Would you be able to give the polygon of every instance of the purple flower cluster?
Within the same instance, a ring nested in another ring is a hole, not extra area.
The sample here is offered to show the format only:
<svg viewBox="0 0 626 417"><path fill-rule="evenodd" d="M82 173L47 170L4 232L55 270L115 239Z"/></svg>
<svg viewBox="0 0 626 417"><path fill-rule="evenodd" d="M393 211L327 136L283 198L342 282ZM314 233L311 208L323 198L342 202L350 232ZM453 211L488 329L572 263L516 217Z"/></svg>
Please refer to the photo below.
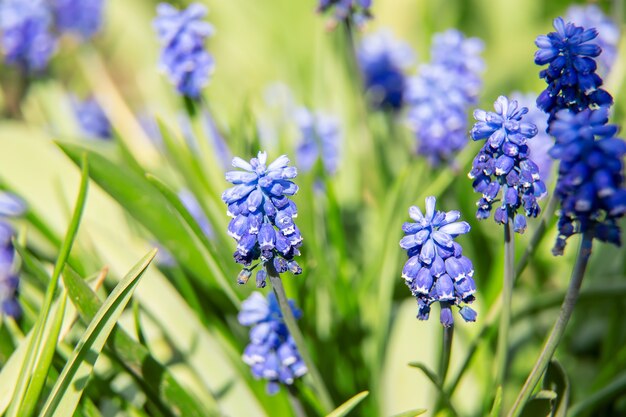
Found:
<svg viewBox="0 0 626 417"><path fill-rule="evenodd" d="M585 28L596 28L598 35L595 41L602 51L597 58L599 65L598 71L602 74L607 75L610 71L614 63L618 53L618 45L620 37L620 30L619 25L608 16L595 4L589 4L584 6L579 5L575 5L568 8L566 16L566 20Z"/></svg>
<svg viewBox="0 0 626 417"><path fill-rule="evenodd" d="M15 266L15 259L16 253L12 243L12 239L15 233L11 225L4 221L7 218L21 215L25 209L24 203L14 195L4 192L0 192L0 316L3 314L16 318L20 316L21 312L21 308L17 300L17 293L19 282L19 278Z"/></svg>
<svg viewBox="0 0 626 417"><path fill-rule="evenodd" d="M559 235L553 252L558 255L563 253L567 238L573 234L593 230L594 238L620 245L620 231L616 221L626 213L626 191L624 187L623 164L623 157L626 153L626 142L615 137L618 127L608 124L608 107L601 107L596 110L588 109L575 113L565 110L558 112L550 126L549 133L555 137L556 143L550 152L553 157L560 160L558 181L555 192L561 203L561 212L559 222Z"/></svg>
<svg viewBox="0 0 626 417"><path fill-rule="evenodd" d="M100 139L109 139L113 138L111 124L97 101L93 98L88 98L82 101L75 99L72 100L72 104L79 126L84 134L91 138Z"/></svg>
<svg viewBox="0 0 626 417"><path fill-rule="evenodd" d="M246 283L252 272L259 264L250 267L253 261L260 260L261 267L256 276L257 287L265 287L268 263L279 273L290 271L295 274L300 274L303 270L293 258L300 254L299 249L303 239L293 219L297 214L297 206L287 197L294 195L299 188L290 180L296 177L297 171L295 167L288 166L290 160L284 154L268 165L266 152L259 152L257 158L252 158L249 163L238 157L233 158L232 165L243 170L226 172L226 180L235 185L222 193L222 199L228 206L227 214L233 218L228 227L228 233L237 241L237 249L234 254L235 262L245 265L239 277L239 283Z"/></svg>
<svg viewBox="0 0 626 417"><path fill-rule="evenodd" d="M467 144L467 114L470 107L476 103L482 85L480 75L485 65L480 55L483 48L483 42L476 38L467 38L458 30L450 30L434 36L431 51L431 63L420 67L419 74L409 80L405 99L408 106L408 123L418 141L418 153L426 156L431 164L436 165L443 161L448 161Z"/></svg>
<svg viewBox="0 0 626 417"><path fill-rule="evenodd" d="M478 202L477 219L485 219L490 216L493 204L497 202L501 191L502 205L495 210L494 217L497 223L506 224L512 219L515 232L522 233L526 230L526 216L536 217L541 210L536 200L546 192L546 186L540 178L538 166L529 158L530 153L527 141L538 133L535 125L522 121L523 116L527 113L528 109L524 107L519 108L516 100L510 101L501 95L494 104L495 112L487 112L483 110L475 110L474 115L477 121L471 131L472 140L487 139L483 147L475 158L469 176L473 181L474 190L482 194L482 198ZM522 208L524 213L517 213Z"/></svg>
<svg viewBox="0 0 626 417"><path fill-rule="evenodd" d="M350 20L359 25L363 24L372 17L370 9L371 8L372 0L319 0L317 10L319 13L323 13L330 9L334 9L333 18L337 22L346 20Z"/></svg>
<svg viewBox="0 0 626 417"><path fill-rule="evenodd" d="M472 263L468 258L462 255L462 247L454 241L457 236L468 233L471 228L467 222L457 222L461 214L457 211L444 212L435 210L436 200L433 196L426 198L426 211L424 215L416 205L409 208L409 215L414 222L404 223L403 228L405 235L400 242L400 246L406 250L409 258L403 268L402 275L413 295L417 298L418 308L417 319L428 320L432 303L439 302L441 307L440 321L446 328L453 324L452 306L457 305L464 321L475 321L477 313L465 304L472 303L476 289L473 277L474 271Z"/></svg>
<svg viewBox="0 0 626 417"><path fill-rule="evenodd" d="M7 64L15 65L27 72L34 72L43 70L46 66L56 47L56 40L51 31L53 21L51 12L44 0L2 0L0 4L0 51L4 55Z"/></svg>
<svg viewBox="0 0 626 417"><path fill-rule="evenodd" d="M55 18L55 22L59 31L73 33L78 35L84 39L90 38L98 32L102 24L102 17L104 5L104 0L53 0L52 2Z"/></svg>
<svg viewBox="0 0 626 417"><path fill-rule="evenodd" d="M402 107L404 100L404 93L406 85L405 69L412 64L414 53L409 45L395 39L389 31L384 30L366 36L361 43L357 51L357 57L364 80L364 86L371 105L376 109L388 109L396 111Z"/></svg>
<svg viewBox="0 0 626 417"><path fill-rule="evenodd" d="M242 303L242 309L238 316L239 323L245 326L252 326L249 333L250 343L245 349L243 356L244 362L249 365L255 378L267 380L267 391L271 396L279 391L280 384L291 385L298 378L306 374L307 368L300 355L283 319L275 294L269 293L267 298L255 291L251 296ZM290 299L290 307L296 319L300 318L301 314Z"/></svg>
<svg viewBox="0 0 626 417"><path fill-rule="evenodd" d="M187 9L180 11L166 3L162 3L157 6L158 15L154 20L153 24L162 47L160 58L160 65L180 94L193 99L199 99L202 87L209 81L210 75L214 67L214 61L211 55L205 50L205 39L213 33L213 27L208 23L202 20L207 12L207 8L198 3L192 3Z"/></svg>
<svg viewBox="0 0 626 417"><path fill-rule="evenodd" d="M550 115L550 121L554 118L554 114L561 109L569 109L575 112L579 112L590 107L608 105L612 104L612 98L605 90L601 89L602 79L596 74L597 64L593 58L601 54L601 48L597 45L589 42L597 37L598 33L596 29L585 29L570 23L565 23L561 17L554 19L555 32L538 36L535 42L539 49L535 54L535 63L539 65L549 64L548 68L544 69L540 72L540 77L544 79L549 86L537 98L537 106Z"/></svg>
<svg viewBox="0 0 626 417"><path fill-rule="evenodd" d="M295 119L300 132L300 137L299 144L296 150L296 155L298 167L305 171L310 171L314 166L318 160L322 163L325 171L330 175L334 174L337 169L339 157L340 131L338 120L334 117L321 112L313 113L304 108L300 108L295 113Z"/></svg>

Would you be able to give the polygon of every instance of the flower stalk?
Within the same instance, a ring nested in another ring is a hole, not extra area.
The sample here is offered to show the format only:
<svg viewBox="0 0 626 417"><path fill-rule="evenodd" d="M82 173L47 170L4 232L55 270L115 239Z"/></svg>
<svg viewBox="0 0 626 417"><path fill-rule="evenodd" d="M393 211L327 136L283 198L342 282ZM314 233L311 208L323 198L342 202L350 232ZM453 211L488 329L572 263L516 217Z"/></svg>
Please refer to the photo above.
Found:
<svg viewBox="0 0 626 417"><path fill-rule="evenodd" d="M268 277L279 304L284 321L297 347L300 354L308 369L313 387L318 394L321 404L327 412L331 411L334 407L333 402L320 374L315 365L304 342L304 338L296 323L296 321L288 302L284 288L280 277L272 263L268 263L267 271Z"/></svg>
<svg viewBox="0 0 626 417"><path fill-rule="evenodd" d="M515 280L515 268L514 259L515 255L514 240L511 230L511 223L509 219L504 226L504 269L502 299L502 311L500 316L499 333L496 355L496 378L495 383L496 387L504 384L508 357L508 346L511 316L511 307L513 288Z"/></svg>
<svg viewBox="0 0 626 417"><path fill-rule="evenodd" d="M593 232L588 230L583 233L583 235L579 251L568 289L563 302L560 313L546 341L539 357L528 377L508 415L510 417L520 417L524 406L529 399L536 385L545 371L563 336L569 320L572 314L577 301L589 258L592 252L592 246Z"/></svg>

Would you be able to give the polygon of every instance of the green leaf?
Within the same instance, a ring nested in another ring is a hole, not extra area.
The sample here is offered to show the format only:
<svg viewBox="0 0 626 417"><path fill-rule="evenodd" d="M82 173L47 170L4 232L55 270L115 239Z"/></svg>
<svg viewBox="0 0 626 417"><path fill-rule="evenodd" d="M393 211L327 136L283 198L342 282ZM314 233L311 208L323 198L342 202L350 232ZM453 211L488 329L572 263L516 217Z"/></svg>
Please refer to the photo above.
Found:
<svg viewBox="0 0 626 417"><path fill-rule="evenodd" d="M80 187L74 210L49 283L42 308L34 327L33 335L29 340L29 344L12 400L7 413L7 417L29 417L34 410L49 369L54 350L50 352L50 342L55 346L59 335L60 327L50 326L50 333L43 335L51 320L55 321L50 312L58 285L59 277L67 261L78 230L85 204L88 186L89 174L86 154L80 155L82 170Z"/></svg>
<svg viewBox="0 0 626 417"><path fill-rule="evenodd" d="M568 378L563 367L557 360L553 359L548 366L543 382L543 389L555 392L557 396L555 405L554 406L554 410L553 417L566 417L569 403L570 391L570 386Z"/></svg>
<svg viewBox="0 0 626 417"><path fill-rule="evenodd" d="M415 410L411 410L403 412L399 414L394 415L393 417L416 417L426 413L429 410L425 409L413 409Z"/></svg>
<svg viewBox="0 0 626 417"><path fill-rule="evenodd" d="M206 401L211 403L212 408L208 411L178 382L168 370L151 355L147 348L136 341L122 328L116 326L115 331L107 343L112 352L113 357L123 364L124 366L143 387L152 400L168 410L173 415L180 416L201 417L209 415L213 416L220 415L216 400L208 397ZM69 269L62 275L70 298L84 321L88 323L93 320L102 303L86 282L75 273Z"/></svg>
<svg viewBox="0 0 626 417"><path fill-rule="evenodd" d="M66 364L43 407L41 417L53 417L69 416L73 414L79 402L95 363L117 321L130 299L141 277L156 254L156 250L152 250L138 263L129 272L114 289L97 313L78 343L70 359Z"/></svg>
<svg viewBox="0 0 626 417"><path fill-rule="evenodd" d="M492 408L489 417L498 417L500 414L502 403L502 387L500 384L497 388Z"/></svg>
<svg viewBox="0 0 626 417"><path fill-rule="evenodd" d="M369 395L369 391L364 391L357 394L345 402L333 411L326 416L329 417L339 417L346 416L353 409L364 399Z"/></svg>
<svg viewBox="0 0 626 417"><path fill-rule="evenodd" d="M557 395L555 392L546 390L541 390L530 400L525 405L520 417L552 417L552 412Z"/></svg>
<svg viewBox="0 0 626 417"><path fill-rule="evenodd" d="M162 245L176 257L177 261L195 277L198 284L209 290L213 290L212 286L220 286L215 282L217 274L221 274L220 270L212 269L213 264L208 261L208 257L203 252L200 246L196 244L192 235L177 213L159 191L142 176L122 165L115 164L96 152L86 151L83 147L62 143L57 144L76 164L82 153L87 152L90 163L90 174L93 180L124 207L136 220L149 230ZM216 294L212 300L216 304L216 308L229 308L223 304L224 297L220 297ZM231 308L238 305L232 293L226 293L231 303Z"/></svg>

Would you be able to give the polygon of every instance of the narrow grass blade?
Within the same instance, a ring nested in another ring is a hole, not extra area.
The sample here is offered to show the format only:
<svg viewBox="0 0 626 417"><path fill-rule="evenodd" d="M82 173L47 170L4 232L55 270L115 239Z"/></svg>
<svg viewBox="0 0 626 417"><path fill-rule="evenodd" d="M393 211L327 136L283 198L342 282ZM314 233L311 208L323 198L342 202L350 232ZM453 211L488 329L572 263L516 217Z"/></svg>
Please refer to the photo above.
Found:
<svg viewBox="0 0 626 417"><path fill-rule="evenodd" d="M77 407L97 359L117 321L130 299L141 277L156 254L156 250L152 250L137 264L129 272L116 287L98 311L78 343L70 359L65 366L44 405L41 413L41 417L57 417L73 415Z"/></svg>
<svg viewBox="0 0 626 417"><path fill-rule="evenodd" d="M326 416L329 417L340 417L348 415L350 411L351 411L363 400L369 395L369 391L364 391L357 394L345 402L333 411Z"/></svg>
<svg viewBox="0 0 626 417"><path fill-rule="evenodd" d="M220 414L216 400L209 396L208 401L213 407L209 410L205 410L196 399L185 390L165 367L155 359L145 347L133 339L124 329L117 327L107 344L113 355L143 387L147 394L152 396L152 400L158 403L162 403L172 415L190 417L216 416ZM66 270L63 277L69 296L84 321L88 323L93 320L102 303L83 279L70 270Z"/></svg>
<svg viewBox="0 0 626 417"><path fill-rule="evenodd" d="M86 155L82 154L80 158L82 162L81 182L77 199L70 223L61 247L45 296L41 311L35 324L33 334L29 341L29 345L26 354L9 409L6 417L25 417L29 416L28 412L34 409L33 399L37 400L41 390L38 380L30 388L31 378L36 365L38 375L44 374L44 380L50 364L42 360L46 342L52 340L56 344L59 328L56 334L52 333L44 337L44 331L52 319L50 312L58 285L59 277L68 259L74 241L76 237L86 200L89 177ZM24 402L27 390L30 390L28 397L28 403Z"/></svg>

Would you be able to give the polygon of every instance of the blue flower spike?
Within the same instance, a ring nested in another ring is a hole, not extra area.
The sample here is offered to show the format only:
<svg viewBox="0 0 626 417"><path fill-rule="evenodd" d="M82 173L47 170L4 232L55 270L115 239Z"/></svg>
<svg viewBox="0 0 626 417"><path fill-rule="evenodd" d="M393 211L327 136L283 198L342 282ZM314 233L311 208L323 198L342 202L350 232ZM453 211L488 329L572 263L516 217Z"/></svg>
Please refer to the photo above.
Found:
<svg viewBox="0 0 626 417"><path fill-rule="evenodd" d="M601 49L598 45L592 42L598 35L597 29L585 29L570 23L566 23L560 16L554 20L553 25L556 31L548 34L538 36L535 43L539 49L535 52L535 64L540 65L549 64L548 68L544 69L540 72L540 77L544 79L548 86L537 99L537 106L549 114L551 122L556 112L562 109L569 109L575 112L579 112L587 108L612 104L612 97L606 91L601 88L602 80L596 73L597 65L594 59L600 55Z"/></svg>
<svg viewBox="0 0 626 417"><path fill-rule="evenodd" d="M176 87L178 92L182 95L192 99L199 99L202 89L208 82L214 67L214 61L211 55L205 50L205 42L208 37L213 34L213 27L208 23L202 20L207 13L206 7L198 3L192 3L187 9L180 11L166 3L162 3L157 6L157 16L154 20L153 24L162 47L160 58L160 66L167 74L170 80Z"/></svg>
<svg viewBox="0 0 626 417"><path fill-rule="evenodd" d="M105 0L53 0L52 5L55 16L55 23L59 30L72 33L77 35L83 39L88 39L94 36L99 30L102 24L102 17Z"/></svg>
<svg viewBox="0 0 626 417"><path fill-rule="evenodd" d="M257 157L248 162L238 157L233 158L232 165L240 170L226 172L226 180L235 185L222 193L222 199L228 206L227 214L232 218L227 230L237 243L237 249L234 254L235 261L245 266L237 281L243 283L247 282L252 270L260 266L256 278L257 288L266 286L267 268L270 264L279 274L289 271L296 275L300 274L302 270L294 258L300 254L299 249L303 239L293 220L297 215L297 206L288 198L298 192L298 186L291 181L297 174L296 168L289 165L289 158L284 154L271 163L267 165L267 153L259 152Z"/></svg>
<svg viewBox="0 0 626 417"><path fill-rule="evenodd" d="M15 265L16 250L13 246L12 239L15 233L9 222L3 221L7 218L20 216L25 212L26 208L25 203L20 199L12 194L0 191L0 316L4 314L16 318L20 316L22 311L21 307L17 299L17 295L19 284L19 277Z"/></svg>
<svg viewBox="0 0 626 417"><path fill-rule="evenodd" d="M438 302L441 308L440 321L445 328L453 325L452 307L457 305L461 316L465 321L472 322L476 320L477 313L467 305L473 303L476 289L473 277L474 273L472 262L462 254L462 247L453 239L470 231L470 226L467 222L459 221L460 211L443 212L435 210L436 200L433 196L426 198L426 210L424 214L416 205L409 208L409 215L413 221L402 224L405 236L400 240L400 246L407 251L408 259L403 268L402 277L417 300L418 306L417 319L428 320L432 304Z"/></svg>
<svg viewBox="0 0 626 417"><path fill-rule="evenodd" d="M313 113L305 108L300 108L295 113L295 120L299 129L300 137L299 144L296 150L296 158L298 166L305 172L310 171L314 167L318 160L321 161L325 171L329 176L335 174L339 163L339 148L341 137L341 131L338 120L331 115L321 112Z"/></svg>
<svg viewBox="0 0 626 417"><path fill-rule="evenodd" d="M361 26L367 22L372 16L370 9L371 8L372 0L319 0L317 10L318 13L324 13L333 8L331 27L333 27L339 23L348 20L354 22L357 26Z"/></svg>
<svg viewBox="0 0 626 417"><path fill-rule="evenodd" d="M83 134L90 138L106 140L113 138L112 128L109 120L97 101L93 98L88 98L82 101L76 99L72 99L72 106L79 126Z"/></svg>
<svg viewBox="0 0 626 417"><path fill-rule="evenodd" d="M238 316L239 324L251 327L249 334L250 342L243 352L243 361L249 365L255 379L267 379L267 392L271 395L276 394L280 388L280 384L292 385L297 378L301 377L307 373L307 368L298 351L297 347L286 326L277 300L273 292L269 292L267 298L258 292L253 292L242 304L242 308ZM293 314L296 319L300 318L302 314L300 310L295 307L294 303L290 299L289 303Z"/></svg>
<svg viewBox="0 0 626 417"><path fill-rule="evenodd" d="M564 109L556 114L555 119L550 126L549 133L556 139L556 144L550 151L551 157L560 160L559 173L555 194L561 202L561 210L558 224L559 234L553 251L556 256L562 254L568 237L574 234L592 230L594 238L621 246L620 230L617 222L626 212L626 189L624 188L623 157L626 153L626 142L616 137L617 126L608 124L609 107L601 107L597 110L587 109L576 114Z"/></svg>
<svg viewBox="0 0 626 417"><path fill-rule="evenodd" d="M527 142L538 133L535 125L523 121L523 117L529 110L525 107L519 107L516 100L509 101L505 96L500 96L494 104L495 113L477 109L473 114L477 121L471 131L471 138L476 141L485 139L485 144L473 161L472 169L468 175L473 181L474 190L482 194L482 198L478 202L477 218L482 220L489 217L495 203L500 202L501 206L495 210L494 218L497 223L505 224L511 220L515 231L522 234L526 228L526 217L535 217L541 212L537 200L546 193L546 187L539 175L539 168L530 158L530 152Z"/></svg>

